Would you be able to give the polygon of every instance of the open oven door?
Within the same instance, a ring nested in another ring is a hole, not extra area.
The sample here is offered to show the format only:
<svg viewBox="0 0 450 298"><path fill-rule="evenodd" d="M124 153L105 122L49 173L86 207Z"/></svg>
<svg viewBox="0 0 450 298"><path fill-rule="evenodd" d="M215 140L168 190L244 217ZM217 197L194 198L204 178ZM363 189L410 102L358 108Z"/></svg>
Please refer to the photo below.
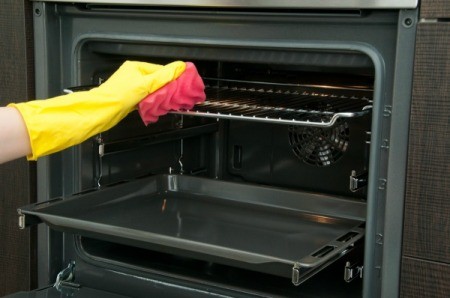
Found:
<svg viewBox="0 0 450 298"><path fill-rule="evenodd" d="M70 289L68 288L63 291L60 291L53 287L46 288L28 292L20 292L9 295L3 298L58 298L63 297L86 298L97 298L101 297L116 298L125 298L125 296L95 289L88 288L84 287L77 289Z"/></svg>
<svg viewBox="0 0 450 298"><path fill-rule="evenodd" d="M75 264L71 263L58 274L54 285L50 285L47 287L26 292L18 292L6 296L3 298L49 298L64 297L87 298L96 298L100 297L117 298L124 298L128 296L119 295L119 294L97 289L89 288L73 282L74 278L74 270Z"/></svg>

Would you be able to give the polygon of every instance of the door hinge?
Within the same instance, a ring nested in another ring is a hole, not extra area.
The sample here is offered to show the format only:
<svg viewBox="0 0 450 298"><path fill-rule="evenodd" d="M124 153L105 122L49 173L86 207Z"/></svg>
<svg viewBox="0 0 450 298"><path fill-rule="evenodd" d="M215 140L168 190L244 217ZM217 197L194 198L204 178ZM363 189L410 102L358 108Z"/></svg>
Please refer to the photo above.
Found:
<svg viewBox="0 0 450 298"><path fill-rule="evenodd" d="M81 285L76 283L74 283L75 275L74 271L75 267L75 262L71 261L67 267L58 273L56 280L53 287L57 289L58 291L63 292L72 291L73 289L77 289L81 287Z"/></svg>

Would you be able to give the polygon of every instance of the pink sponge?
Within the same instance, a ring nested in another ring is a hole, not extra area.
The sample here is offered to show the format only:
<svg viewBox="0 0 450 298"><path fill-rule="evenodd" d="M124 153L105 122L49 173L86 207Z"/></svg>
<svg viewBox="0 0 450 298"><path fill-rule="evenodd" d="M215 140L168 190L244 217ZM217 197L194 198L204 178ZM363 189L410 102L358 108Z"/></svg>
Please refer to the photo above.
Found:
<svg viewBox="0 0 450 298"><path fill-rule="evenodd" d="M138 105L138 111L145 125L156 122L160 116L167 114L170 110L189 110L196 104L202 102L207 98L204 92L205 86L193 63L189 62L186 62L186 68L180 77L154 92L143 99Z"/></svg>

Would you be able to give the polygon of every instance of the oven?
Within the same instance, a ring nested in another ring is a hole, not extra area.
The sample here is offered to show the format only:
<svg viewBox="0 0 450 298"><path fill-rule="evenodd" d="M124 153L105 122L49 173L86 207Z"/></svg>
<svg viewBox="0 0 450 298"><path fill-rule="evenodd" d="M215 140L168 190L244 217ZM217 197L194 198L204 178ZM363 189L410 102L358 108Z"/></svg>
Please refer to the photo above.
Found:
<svg viewBox="0 0 450 298"><path fill-rule="evenodd" d="M193 61L205 83L206 101L190 110L173 111L154 124L145 127L135 111L117 126L77 146L38 161L38 203L18 208L20 228L39 224L39 290L27 295L65 296L162 297L378 297L385 293L385 280L390 279L386 266L397 266L391 252L399 249L400 242L385 242L384 234L392 227L393 219L385 217L386 209L399 207L387 186L402 182L401 147L392 137L406 131L410 83L415 24L417 18L416 1L342 1L338 4L324 1L34 1L34 12L37 96L44 98L101 84L124 60L137 60L163 64L176 60Z"/></svg>

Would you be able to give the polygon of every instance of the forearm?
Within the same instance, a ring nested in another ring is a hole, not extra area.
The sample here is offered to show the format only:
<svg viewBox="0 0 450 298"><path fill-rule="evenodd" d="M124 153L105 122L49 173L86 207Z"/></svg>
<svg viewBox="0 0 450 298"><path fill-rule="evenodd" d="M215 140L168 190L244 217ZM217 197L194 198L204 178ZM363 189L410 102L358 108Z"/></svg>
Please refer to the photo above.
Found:
<svg viewBox="0 0 450 298"><path fill-rule="evenodd" d="M31 152L30 142L27 129L20 113L14 107L0 107L0 164L12 160L29 155Z"/></svg>
<svg viewBox="0 0 450 298"><path fill-rule="evenodd" d="M163 66L154 64L132 61L127 61L103 84L88 91L74 93L43 100L36 100L19 103L12 103L8 107L0 108L0 163L25 156L30 160L35 160L40 157L57 152L78 144L97 134L109 129L118 123L130 112L136 108L137 104L149 95L175 81L186 71L186 63L178 61ZM183 107L185 103L176 101L173 97L185 98L187 94L179 94L191 89L191 80L177 81L174 88L168 88L164 91L150 100L146 105L155 105L154 109L150 111L150 119L155 121L161 114L161 109L165 114L169 110ZM192 104L198 102L197 97L188 96ZM200 79L199 75L195 71L194 75ZM181 87L183 83L190 88ZM202 87L199 92L204 93Z"/></svg>

